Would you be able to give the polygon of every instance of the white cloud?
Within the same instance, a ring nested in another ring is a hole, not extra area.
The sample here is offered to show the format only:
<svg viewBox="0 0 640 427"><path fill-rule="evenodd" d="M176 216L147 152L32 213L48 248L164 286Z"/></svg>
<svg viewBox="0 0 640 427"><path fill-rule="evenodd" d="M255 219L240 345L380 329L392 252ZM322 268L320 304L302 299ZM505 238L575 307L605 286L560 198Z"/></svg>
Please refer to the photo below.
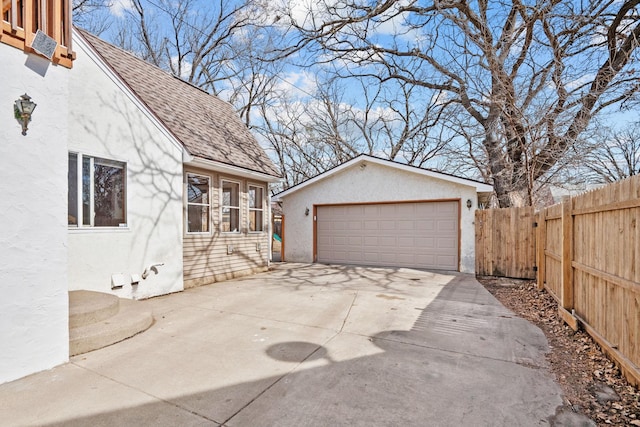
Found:
<svg viewBox="0 0 640 427"><path fill-rule="evenodd" d="M281 76L277 89L289 94L293 98L306 98L314 94L317 90L317 83L314 74L304 71L291 71Z"/></svg>
<svg viewBox="0 0 640 427"><path fill-rule="evenodd" d="M445 91L440 91L442 92L436 92L433 96L431 102L433 105L437 105L440 106L446 104L451 98L450 94L449 93Z"/></svg>
<svg viewBox="0 0 640 427"><path fill-rule="evenodd" d="M187 80L192 70L192 63L187 61L183 59L181 62L180 67L180 75L179 77L185 80ZM174 69L178 69L178 58L174 55L171 59L172 66Z"/></svg>
<svg viewBox="0 0 640 427"><path fill-rule="evenodd" d="M413 1L411 0L399 0L390 9L381 16L384 22L381 23L376 29L376 33L383 35L395 35L400 33L404 34L407 30L405 23L405 19L408 13L398 13L400 8L407 6Z"/></svg>
<svg viewBox="0 0 640 427"><path fill-rule="evenodd" d="M111 14L119 18L123 17L125 12L133 9L133 5L131 0L113 0L109 5L109 10Z"/></svg>
<svg viewBox="0 0 640 427"><path fill-rule="evenodd" d="M586 74L574 80L569 82L565 85L566 89L571 90L577 89L578 88L586 84L589 84L595 78L595 74Z"/></svg>

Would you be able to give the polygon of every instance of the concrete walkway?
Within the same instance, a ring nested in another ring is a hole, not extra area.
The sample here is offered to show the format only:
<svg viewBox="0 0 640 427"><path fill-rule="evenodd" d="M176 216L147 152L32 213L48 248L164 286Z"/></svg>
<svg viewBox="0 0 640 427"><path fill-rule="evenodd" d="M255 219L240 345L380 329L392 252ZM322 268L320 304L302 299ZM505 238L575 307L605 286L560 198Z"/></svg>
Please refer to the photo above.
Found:
<svg viewBox="0 0 640 427"><path fill-rule="evenodd" d="M125 426L129 425L176 426L527 426L546 425L562 403L561 392L546 369L544 354L548 349L543 332L504 308L470 275L433 273L414 270L292 264L280 264L271 272L220 283L146 301L153 309L156 322L149 330L124 342L74 358L66 365L0 386L0 425Z"/></svg>

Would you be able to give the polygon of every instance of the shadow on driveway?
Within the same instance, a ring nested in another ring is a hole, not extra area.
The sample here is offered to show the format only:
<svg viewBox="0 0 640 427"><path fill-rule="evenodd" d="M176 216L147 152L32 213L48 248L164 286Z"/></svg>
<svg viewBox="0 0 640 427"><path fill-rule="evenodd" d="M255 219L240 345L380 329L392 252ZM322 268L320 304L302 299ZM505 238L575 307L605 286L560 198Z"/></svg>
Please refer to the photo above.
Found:
<svg viewBox="0 0 640 427"><path fill-rule="evenodd" d="M371 269L351 267L284 264L270 273L230 281L151 301L158 313L158 323L150 330L128 341L79 357L59 369L0 386L0 418L15 426L28 424L77 426L130 425L323 426L525 426L546 425L562 402L561 391L548 372L544 354L549 349L542 331L508 311L470 275L433 273L406 269ZM44 412L18 415L38 402L50 401Z"/></svg>

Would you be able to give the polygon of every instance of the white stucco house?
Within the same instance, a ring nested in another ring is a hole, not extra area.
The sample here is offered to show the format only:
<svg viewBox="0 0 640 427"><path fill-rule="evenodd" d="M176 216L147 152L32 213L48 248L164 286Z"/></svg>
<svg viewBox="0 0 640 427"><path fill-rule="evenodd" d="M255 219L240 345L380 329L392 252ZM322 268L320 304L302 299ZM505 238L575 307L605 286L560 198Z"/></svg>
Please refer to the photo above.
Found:
<svg viewBox="0 0 640 427"><path fill-rule="evenodd" d="M70 106L69 119L69 196L68 200L69 252L69 290L88 289L136 299L164 294L240 275L264 271L269 264L270 218L269 183L279 181L279 172L229 104L82 30L74 30L74 44L77 54L70 80ZM94 186L82 189L90 179Z"/></svg>
<svg viewBox="0 0 640 427"><path fill-rule="evenodd" d="M229 104L83 31L72 28L69 1L50 0L54 7L42 17L33 2L3 1L0 41L0 78L3 83L0 92L0 154L4 160L0 173L0 193L2 197L0 292L0 384L64 363L69 359L69 290L91 290L133 299L147 298L232 277L266 270L269 264L270 218L269 184L278 180L278 170ZM14 111L14 102L26 92L37 105L25 135ZM34 40L39 29L47 30L45 44L36 46ZM45 56L33 47L54 47Z"/></svg>
<svg viewBox="0 0 640 427"><path fill-rule="evenodd" d="M492 195L493 187L484 183L365 155L361 155L349 161L274 196L274 201L281 201L284 216L283 227L283 260L293 262L311 262L438 269L475 273L475 239L474 212L479 203L484 203Z"/></svg>
<svg viewBox="0 0 640 427"><path fill-rule="evenodd" d="M68 235L66 221L67 176L68 102L72 57L70 27L69 10L64 7L54 8L49 15L41 16L35 11L31 12L38 19L25 19L21 1L3 1L0 35L0 150L0 199L2 204L0 226L0 339L0 384L65 362L69 356L67 255ZM14 115L14 103L25 93L37 104L24 136L20 123ZM35 32L47 23L48 34L57 44L49 59L34 53L32 46Z"/></svg>

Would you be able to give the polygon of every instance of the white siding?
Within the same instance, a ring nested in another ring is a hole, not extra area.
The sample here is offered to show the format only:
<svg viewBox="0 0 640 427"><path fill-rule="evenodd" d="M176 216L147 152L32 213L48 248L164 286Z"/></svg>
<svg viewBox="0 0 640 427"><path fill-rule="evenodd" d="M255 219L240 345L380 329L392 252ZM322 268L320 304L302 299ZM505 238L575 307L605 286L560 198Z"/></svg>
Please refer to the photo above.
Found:
<svg viewBox="0 0 640 427"><path fill-rule="evenodd" d="M68 361L67 228L66 224L67 210L67 106L68 80L73 70L53 65L47 60L0 43L0 79L1 83L0 146L0 194L2 198L2 219L0 223L0 341L0 384ZM21 135L21 125L13 118L12 105L25 91L37 105L26 136Z"/></svg>
<svg viewBox="0 0 640 427"><path fill-rule="evenodd" d="M122 229L79 229L69 228L69 286L70 290L83 289L114 293L122 297L139 299L183 290L182 235L182 151L106 73L89 56L82 43L76 43L77 56L71 81L69 128L70 132L68 151L125 162L127 170L126 191L127 227ZM145 267L153 263L165 263L158 270L158 274L152 274L135 286L127 284L121 289L111 290L111 278L113 274L124 274L130 283L131 274L141 274Z"/></svg>

